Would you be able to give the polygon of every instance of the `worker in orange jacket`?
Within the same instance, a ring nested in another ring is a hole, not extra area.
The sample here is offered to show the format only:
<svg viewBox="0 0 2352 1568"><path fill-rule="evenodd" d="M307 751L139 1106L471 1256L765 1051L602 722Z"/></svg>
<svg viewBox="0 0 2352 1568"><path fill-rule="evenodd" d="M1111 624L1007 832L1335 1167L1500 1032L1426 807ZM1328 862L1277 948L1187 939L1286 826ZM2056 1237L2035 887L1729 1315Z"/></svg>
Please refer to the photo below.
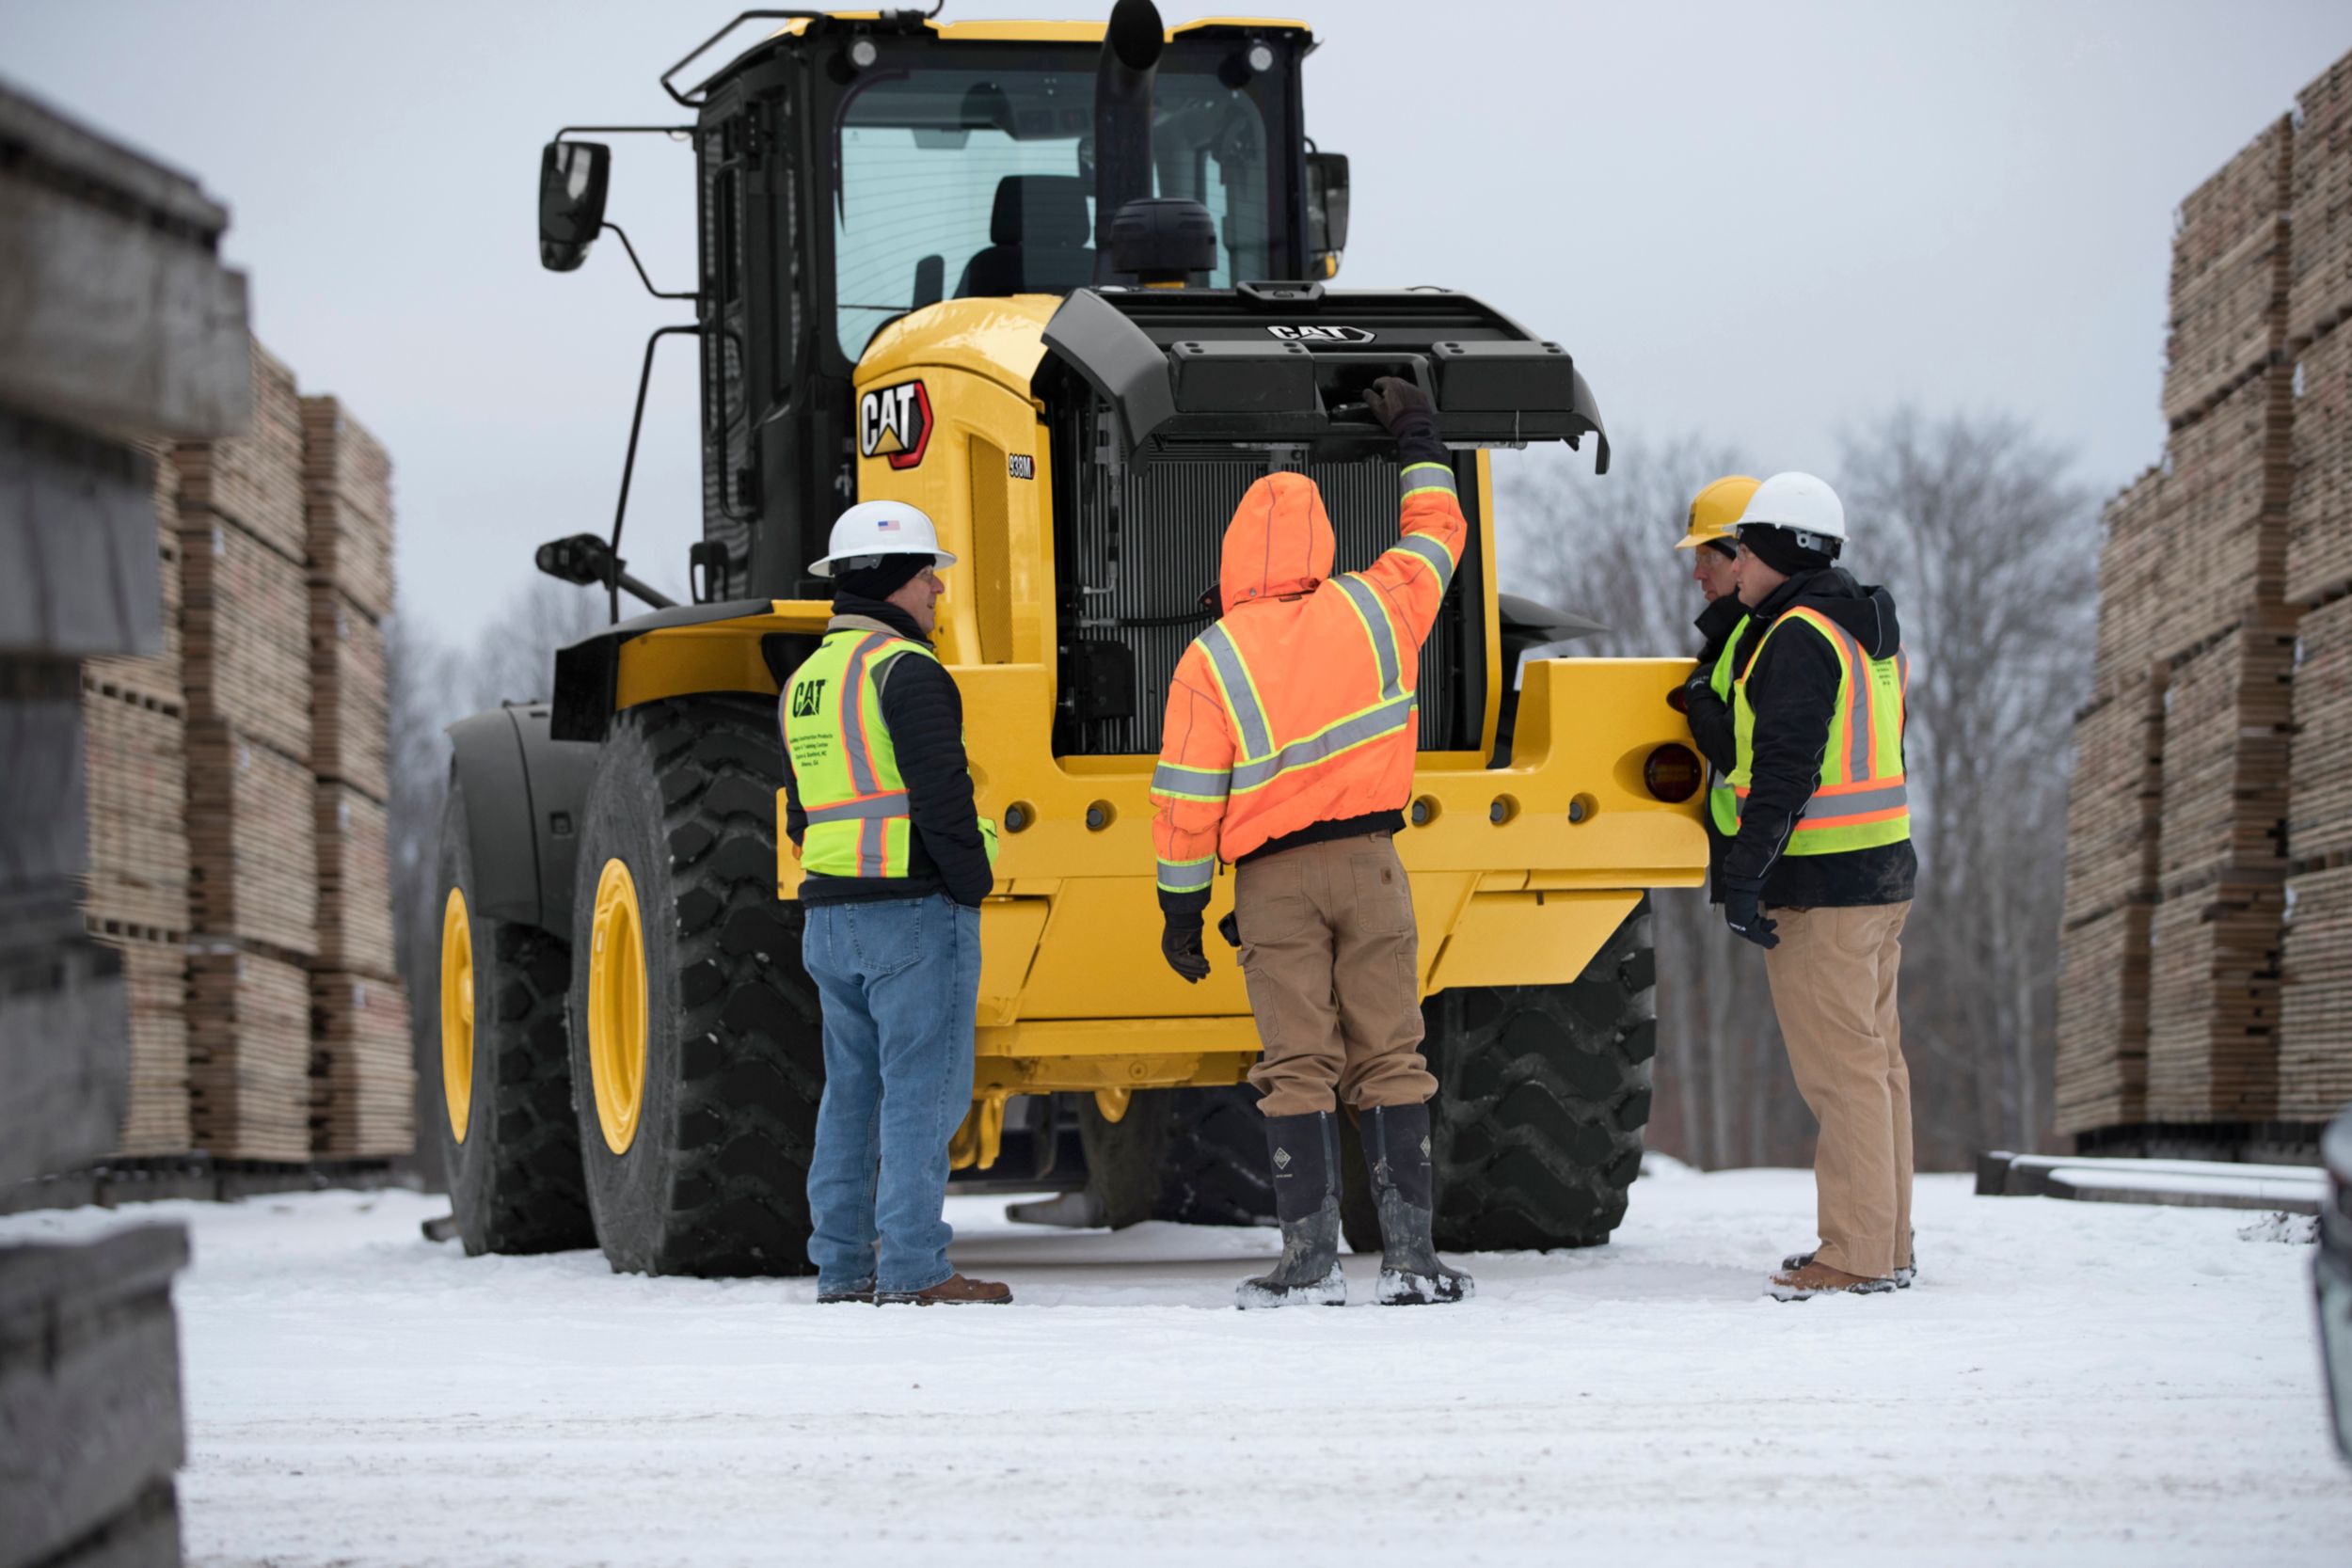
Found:
<svg viewBox="0 0 2352 1568"><path fill-rule="evenodd" d="M1398 444L1403 493L1401 539L1364 570L1334 577L1335 535L1315 483L1301 473L1269 473L1245 493L1222 539L1221 618L1189 646L1173 673L1152 793L1165 958L1190 983L1206 976L1202 916L1220 860L1236 865L1236 940L1263 1054L1249 1078L1261 1091L1284 1250L1277 1269L1238 1288L1241 1307L1341 1303L1337 1101L1355 1107L1384 1238L1378 1297L1387 1306L1457 1301L1471 1294L1472 1280L1438 1260L1432 1236L1434 1198L1427 1101L1437 1087L1422 1060L1417 933L1406 877L1391 844L1410 795L1416 755L1418 657L1450 583L1468 532L1434 405L1414 384L1384 376L1367 402Z"/></svg>

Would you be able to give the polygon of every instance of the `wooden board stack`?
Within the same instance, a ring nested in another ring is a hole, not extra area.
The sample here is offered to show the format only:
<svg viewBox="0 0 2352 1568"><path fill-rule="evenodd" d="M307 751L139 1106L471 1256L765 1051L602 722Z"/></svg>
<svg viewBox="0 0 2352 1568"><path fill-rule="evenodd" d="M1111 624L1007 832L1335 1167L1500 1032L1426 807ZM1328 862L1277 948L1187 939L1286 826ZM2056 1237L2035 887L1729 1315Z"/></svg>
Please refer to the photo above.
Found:
<svg viewBox="0 0 2352 1568"><path fill-rule="evenodd" d="M2155 851L2165 719L2164 688L2159 673L2144 673L2136 681L2119 682L2112 694L2096 700L2078 716L2074 730L2075 758L2071 782L2062 924L2070 928L2129 905L2153 903L2156 889Z"/></svg>
<svg viewBox="0 0 2352 1568"><path fill-rule="evenodd" d="M2293 244L2289 265L2287 329L2292 341L2310 342L2352 313L2352 54L2336 62L2298 95L2293 162Z"/></svg>
<svg viewBox="0 0 2352 1568"><path fill-rule="evenodd" d="M2300 350L2295 372L2296 388L2292 424L2293 476L2287 511L2285 574L2287 598L2297 604L2311 605L2352 586L2352 328L2332 331Z"/></svg>
<svg viewBox="0 0 2352 1568"><path fill-rule="evenodd" d="M2196 421L2174 431L2169 440L2165 535L2157 540L2158 657L2171 658L2249 620L2292 625L2283 610L2287 510L2292 476L2292 371L2279 364L2244 380Z"/></svg>
<svg viewBox="0 0 2352 1568"><path fill-rule="evenodd" d="M2183 660L2170 672L2167 687L2161 773L2160 887L2167 899L2185 896L2228 876L2282 879L2285 868L2285 829L2294 636L2249 627L2230 632L2210 647Z"/></svg>
<svg viewBox="0 0 2352 1568"><path fill-rule="evenodd" d="M2093 672L2094 701L2110 694L2122 683L2144 679L2158 666L2165 614L2158 580L2172 533L2169 480L2160 467L2151 467L2106 504L2100 563L2096 649Z"/></svg>
<svg viewBox="0 0 2352 1568"><path fill-rule="evenodd" d="M83 879L83 912L90 934L120 951L128 1000L130 1053L129 1096L116 1153L128 1156L175 1153L190 1148L185 1049L183 940L189 924L190 858L185 812L185 705L180 645L177 469L167 448L150 447L163 600L163 647L158 657L89 659L83 665L82 698L88 861Z"/></svg>
<svg viewBox="0 0 2352 1568"><path fill-rule="evenodd" d="M2277 1041L2283 888L2280 882L2233 879L2160 903L2153 921L2146 1114L2153 1122L2266 1122L2276 1115L2278 1077Z"/></svg>
<svg viewBox="0 0 2352 1568"><path fill-rule="evenodd" d="M413 1149L413 1065L405 1002L396 982L386 810L389 794L387 672L381 622L393 601L390 462L383 447L332 397L310 397L301 401L304 445L303 480L310 567L308 583L315 741L313 799L320 855L319 942L311 981L311 1148L319 1155L352 1158L406 1154Z"/></svg>
<svg viewBox="0 0 2352 1568"><path fill-rule="evenodd" d="M2164 417L2176 426L2203 413L2248 372L2265 364L2285 344L2294 135L2291 119L2281 117L2182 203L2176 231L2170 284L2170 325L2163 397Z"/></svg>
<svg viewBox="0 0 2352 1568"><path fill-rule="evenodd" d="M2068 927L2061 937L2054 1126L2062 1134L2145 1120L2149 1024L2150 906L2139 904L2120 908Z"/></svg>
<svg viewBox="0 0 2352 1568"><path fill-rule="evenodd" d="M2294 873L2288 879L2280 1038L2280 1116L2296 1120L2326 1120L2352 1098L2352 595L2321 604L2304 616L2294 689L2295 734L2291 761L2287 848ZM2352 525L2339 515L2335 526L2352 549Z"/></svg>
<svg viewBox="0 0 2352 1568"><path fill-rule="evenodd" d="M242 436L178 448L183 589L189 705L187 804L192 867L189 1046L191 1121L198 1147L215 1156L262 1160L308 1159L308 963L317 947L318 879L311 771L310 687L301 412L292 372L255 344L252 420Z"/></svg>

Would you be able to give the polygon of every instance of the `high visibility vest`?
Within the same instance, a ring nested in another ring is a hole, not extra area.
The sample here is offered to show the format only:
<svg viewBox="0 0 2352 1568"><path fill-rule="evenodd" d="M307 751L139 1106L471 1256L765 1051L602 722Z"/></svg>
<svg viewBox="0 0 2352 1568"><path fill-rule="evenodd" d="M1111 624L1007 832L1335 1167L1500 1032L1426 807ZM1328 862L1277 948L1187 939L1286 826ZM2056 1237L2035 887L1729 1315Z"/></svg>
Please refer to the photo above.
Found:
<svg viewBox="0 0 2352 1568"><path fill-rule="evenodd" d="M911 655L937 661L935 653L924 644L882 632L849 628L829 633L788 680L781 705L783 731L806 825L802 852L803 869L810 874L848 878L902 878L908 875L913 832L909 800L879 695L882 677L891 659ZM982 840L993 865L997 847L993 822L981 818Z"/></svg>
<svg viewBox="0 0 2352 1568"><path fill-rule="evenodd" d="M1727 773L1710 766L1709 811L1714 829L1724 837L1736 836L1740 817L1739 800ZM1708 685L1716 697L1728 705L1732 702L1736 654L1752 622L1744 615L1733 627L1710 673Z"/></svg>
<svg viewBox="0 0 2352 1568"><path fill-rule="evenodd" d="M1728 782L1734 806L1730 832L1737 832L1739 813L1752 783L1756 714L1747 698L1747 682L1772 638L1790 623L1803 624L1828 641L1839 662L1839 683L1816 791L1793 829L1784 852L1792 855L1832 854L1894 844L1910 838L1910 822L1901 748L1908 657L1899 652L1886 658L1870 659L1855 638L1820 611L1801 606L1784 612L1765 632L1744 673L1732 686L1736 765Z"/></svg>

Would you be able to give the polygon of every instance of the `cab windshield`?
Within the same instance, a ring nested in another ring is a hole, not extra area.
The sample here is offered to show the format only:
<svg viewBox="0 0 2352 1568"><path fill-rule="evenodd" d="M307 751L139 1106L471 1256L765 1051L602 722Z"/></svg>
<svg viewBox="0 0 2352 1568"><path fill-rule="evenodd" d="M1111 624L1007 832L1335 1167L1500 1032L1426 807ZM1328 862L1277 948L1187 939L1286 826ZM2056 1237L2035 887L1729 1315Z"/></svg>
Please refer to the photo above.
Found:
<svg viewBox="0 0 2352 1568"><path fill-rule="evenodd" d="M963 64L874 74L844 99L835 126L834 242L836 336L842 355L854 363L879 327L901 313L947 298L1066 292L1095 282L1093 125L1095 71L1090 56L1082 69L1007 69ZM1217 264L1193 281L1211 288L1280 275L1268 122L1277 79L1270 71L1235 89L1218 80L1216 52L1201 51L1192 66L1173 48L1163 59L1155 82L1152 141L1156 196L1193 199L1206 206L1218 229Z"/></svg>

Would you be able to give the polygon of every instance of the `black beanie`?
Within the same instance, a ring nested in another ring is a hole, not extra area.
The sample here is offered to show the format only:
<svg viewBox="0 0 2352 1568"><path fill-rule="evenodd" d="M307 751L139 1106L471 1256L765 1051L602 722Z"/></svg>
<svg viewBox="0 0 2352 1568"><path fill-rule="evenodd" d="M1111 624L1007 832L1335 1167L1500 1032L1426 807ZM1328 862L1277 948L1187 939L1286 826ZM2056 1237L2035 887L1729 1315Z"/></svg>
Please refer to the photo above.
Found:
<svg viewBox="0 0 2352 1568"><path fill-rule="evenodd" d="M1781 527L1758 524L1742 527L1739 531L1739 543L1770 567L1785 576L1792 577L1804 572L1826 569L1833 561L1829 555L1799 545L1793 532Z"/></svg>
<svg viewBox="0 0 2352 1568"><path fill-rule="evenodd" d="M928 554L894 554L882 557L872 564L836 571L834 580L837 591L871 600L883 600L933 564L935 558Z"/></svg>

